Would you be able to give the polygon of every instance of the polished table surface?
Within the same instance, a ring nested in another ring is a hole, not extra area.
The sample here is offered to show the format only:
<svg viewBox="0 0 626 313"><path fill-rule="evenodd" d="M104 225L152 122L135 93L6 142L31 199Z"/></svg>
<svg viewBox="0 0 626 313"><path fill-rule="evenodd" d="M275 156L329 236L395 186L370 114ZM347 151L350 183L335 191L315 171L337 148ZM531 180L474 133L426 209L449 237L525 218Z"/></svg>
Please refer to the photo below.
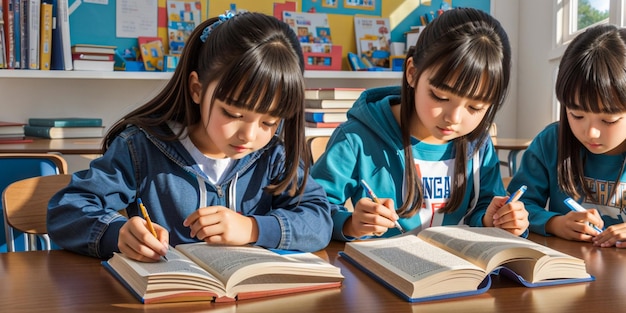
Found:
<svg viewBox="0 0 626 313"><path fill-rule="evenodd" d="M589 272L596 277L596 281L569 285L534 288L525 288L505 278L495 278L490 290L485 294L449 300L412 304L405 301L348 263L336 254L343 249L343 243L333 241L326 250L319 253L341 269L345 279L342 288L230 303L214 303L204 302L143 305L102 267L100 260L63 251L49 251L6 253L0 254L0 310L4 312L229 312L456 312L548 312L553 313L598 312L623 312L626 307L626 250L611 248L596 248L587 243L567 241L552 237L543 237L531 234L531 239L566 253L585 259Z"/></svg>

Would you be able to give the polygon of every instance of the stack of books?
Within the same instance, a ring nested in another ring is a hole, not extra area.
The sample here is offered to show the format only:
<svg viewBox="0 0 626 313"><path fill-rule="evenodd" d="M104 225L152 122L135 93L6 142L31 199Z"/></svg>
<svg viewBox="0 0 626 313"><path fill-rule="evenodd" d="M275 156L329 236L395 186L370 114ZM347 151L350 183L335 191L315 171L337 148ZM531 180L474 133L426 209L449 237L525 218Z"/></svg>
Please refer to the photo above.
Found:
<svg viewBox="0 0 626 313"><path fill-rule="evenodd" d="M33 141L25 139L24 128L24 124L22 123L16 122L0 121L0 144L5 143L20 143Z"/></svg>
<svg viewBox="0 0 626 313"><path fill-rule="evenodd" d="M104 126L102 126L102 119L98 118L61 117L57 118L30 118L27 125L24 126L24 134L27 136L53 139L74 138L96 138L103 137L104 133Z"/></svg>
<svg viewBox="0 0 626 313"><path fill-rule="evenodd" d="M347 120L347 112L356 100L364 90L364 88L319 88L315 89L307 89L305 92L305 119L307 127L318 128L334 128Z"/></svg>
<svg viewBox="0 0 626 313"><path fill-rule="evenodd" d="M71 50L74 70L101 71L114 71L114 64L115 46L92 45L88 44L79 44L72 46Z"/></svg>

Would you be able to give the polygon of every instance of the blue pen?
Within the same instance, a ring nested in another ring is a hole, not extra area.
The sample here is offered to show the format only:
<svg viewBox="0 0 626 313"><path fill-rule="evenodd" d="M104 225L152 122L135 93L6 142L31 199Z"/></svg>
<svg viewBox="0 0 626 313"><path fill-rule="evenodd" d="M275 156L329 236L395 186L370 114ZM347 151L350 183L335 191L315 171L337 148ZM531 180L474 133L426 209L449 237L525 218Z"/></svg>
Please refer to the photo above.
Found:
<svg viewBox="0 0 626 313"><path fill-rule="evenodd" d="M504 203L506 204L519 200L524 193L526 192L527 188L527 186L526 185L522 185L514 194L509 197L509 199Z"/></svg>
<svg viewBox="0 0 626 313"><path fill-rule="evenodd" d="M381 204L380 200L378 198L374 193L373 191L369 186L364 180L361 180L361 183L364 188L369 195L375 203L380 204ZM405 231L402 227L397 220L395 221L394 222L395 226L401 233L405 233Z"/></svg>
<svg viewBox="0 0 626 313"><path fill-rule="evenodd" d="M564 203L573 211L578 212L586 212L587 210L574 200L570 198L564 199ZM601 231L604 231L595 225L588 222L587 223L588 225L592 227L599 233L603 232Z"/></svg>

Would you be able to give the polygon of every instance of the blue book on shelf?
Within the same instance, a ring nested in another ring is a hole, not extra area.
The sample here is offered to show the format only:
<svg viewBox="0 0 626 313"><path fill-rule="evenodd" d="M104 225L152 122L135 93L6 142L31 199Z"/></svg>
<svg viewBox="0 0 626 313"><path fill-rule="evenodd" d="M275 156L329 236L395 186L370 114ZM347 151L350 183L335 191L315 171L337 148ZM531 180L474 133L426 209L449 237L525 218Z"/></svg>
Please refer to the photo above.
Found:
<svg viewBox="0 0 626 313"><path fill-rule="evenodd" d="M28 125L35 126L60 127L98 127L102 126L102 118L91 118L69 117L62 117L58 118L29 118Z"/></svg>
<svg viewBox="0 0 626 313"><path fill-rule="evenodd" d="M24 132L25 136L47 138L51 139L66 138L96 138L103 137L104 133L104 127L52 127L40 126L24 125Z"/></svg>
<svg viewBox="0 0 626 313"><path fill-rule="evenodd" d="M21 68L21 28L21 18L22 14L20 13L22 9L20 0L13 0L14 24L14 55L15 59L14 68L18 69Z"/></svg>
<svg viewBox="0 0 626 313"><path fill-rule="evenodd" d="M48 3L50 3L53 5L52 14L53 18L52 33L51 68L50 66L51 70L64 70L63 48L61 39L60 30L58 26L60 22L58 18L58 5L57 0L44 0Z"/></svg>

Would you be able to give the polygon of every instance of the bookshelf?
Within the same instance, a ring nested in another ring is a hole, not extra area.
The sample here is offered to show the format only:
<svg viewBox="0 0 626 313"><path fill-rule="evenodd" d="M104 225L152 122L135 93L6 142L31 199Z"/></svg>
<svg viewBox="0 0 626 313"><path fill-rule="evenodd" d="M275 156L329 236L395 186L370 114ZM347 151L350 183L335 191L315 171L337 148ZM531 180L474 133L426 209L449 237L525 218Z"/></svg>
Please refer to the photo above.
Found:
<svg viewBox="0 0 626 313"><path fill-rule="evenodd" d="M107 127L120 117L152 97L160 90L171 77L170 72L116 72L66 71L10 70L0 70L0 87L2 119L12 121L25 121L31 117L76 116L93 116L103 118L103 124ZM370 87L400 84L401 72L362 72L340 71L306 71L305 76L307 88L340 87Z"/></svg>
<svg viewBox="0 0 626 313"><path fill-rule="evenodd" d="M21 122L26 122L31 117L44 117L67 116L101 117L106 128L122 116L151 98L164 86L171 76L170 72L122 72L70 71L12 70L0 70L0 112L2 112L2 120ZM360 87L369 88L373 87L400 84L402 72L362 72L340 71L307 71L304 76L308 88L339 87ZM307 129L307 135L322 135L330 130ZM69 166L74 170L86 167L86 164L78 167Z"/></svg>

